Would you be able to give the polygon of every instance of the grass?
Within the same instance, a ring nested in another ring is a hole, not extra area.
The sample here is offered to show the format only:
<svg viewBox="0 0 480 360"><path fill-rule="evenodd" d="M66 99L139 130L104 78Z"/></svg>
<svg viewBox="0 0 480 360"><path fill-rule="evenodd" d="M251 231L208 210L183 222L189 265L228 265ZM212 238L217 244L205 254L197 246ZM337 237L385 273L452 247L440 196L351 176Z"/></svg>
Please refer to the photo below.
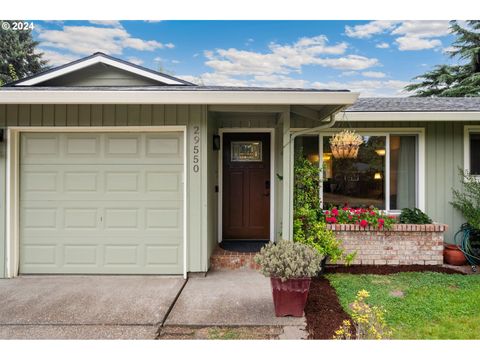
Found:
<svg viewBox="0 0 480 360"><path fill-rule="evenodd" d="M364 289L370 292L368 304L382 306L386 311L386 321L393 331L393 338L400 339L480 339L480 276L470 276L425 272L423 273L402 273L390 275L371 275L331 274L327 276L338 295L341 305L346 311L350 312L349 304L353 302L358 291Z"/></svg>

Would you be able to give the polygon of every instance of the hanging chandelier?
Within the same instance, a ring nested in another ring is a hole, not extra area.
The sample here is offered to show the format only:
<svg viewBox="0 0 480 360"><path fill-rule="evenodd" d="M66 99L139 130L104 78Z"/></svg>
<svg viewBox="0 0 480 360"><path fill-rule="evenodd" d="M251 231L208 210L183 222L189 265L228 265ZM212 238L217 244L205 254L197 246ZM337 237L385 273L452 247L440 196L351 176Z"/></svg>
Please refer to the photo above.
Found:
<svg viewBox="0 0 480 360"><path fill-rule="evenodd" d="M364 143L362 136L358 134L353 130L343 130L330 138L330 145L333 157L338 159L345 158L355 158L358 156L359 146Z"/></svg>

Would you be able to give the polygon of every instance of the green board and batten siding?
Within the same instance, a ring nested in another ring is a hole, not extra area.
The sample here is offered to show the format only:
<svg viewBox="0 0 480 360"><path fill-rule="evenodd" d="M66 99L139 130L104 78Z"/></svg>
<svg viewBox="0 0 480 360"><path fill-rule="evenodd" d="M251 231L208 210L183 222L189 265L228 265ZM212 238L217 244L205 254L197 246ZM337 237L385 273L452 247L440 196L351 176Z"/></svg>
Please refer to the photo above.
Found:
<svg viewBox="0 0 480 360"><path fill-rule="evenodd" d="M206 271L208 266L205 254L207 253L207 222L203 220L206 216L207 202L206 188L207 180L207 151L206 144L207 128L206 124L207 118L206 106L198 105L0 105L0 128L11 126L146 126L181 125L187 126L187 179L189 186L187 190L187 229L188 251L187 256L188 272ZM198 172L193 171L193 157L194 127L198 127L200 139L199 145L200 149L199 168ZM3 276L4 266L5 234L5 223L3 220L0 225L1 256L0 261L1 275ZM2 145L0 184L5 195L4 179L5 175L5 141ZM0 214L4 220L5 200L3 195L0 207Z"/></svg>

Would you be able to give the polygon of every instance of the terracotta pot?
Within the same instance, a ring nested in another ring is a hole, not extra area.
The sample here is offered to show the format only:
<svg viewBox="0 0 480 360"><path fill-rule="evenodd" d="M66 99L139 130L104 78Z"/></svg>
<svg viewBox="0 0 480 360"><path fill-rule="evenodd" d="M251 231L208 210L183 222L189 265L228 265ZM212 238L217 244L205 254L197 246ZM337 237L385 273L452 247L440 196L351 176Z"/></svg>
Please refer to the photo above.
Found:
<svg viewBox="0 0 480 360"><path fill-rule="evenodd" d="M271 280L273 299L275 309L275 313L277 317L289 316L302 317L306 303L311 280L310 278L301 278L289 279L284 282L279 278L272 277Z"/></svg>
<svg viewBox="0 0 480 360"><path fill-rule="evenodd" d="M444 257L444 261L448 264L458 266L465 265L467 261L464 254L463 253L457 245L449 244L444 244L444 249L443 253Z"/></svg>

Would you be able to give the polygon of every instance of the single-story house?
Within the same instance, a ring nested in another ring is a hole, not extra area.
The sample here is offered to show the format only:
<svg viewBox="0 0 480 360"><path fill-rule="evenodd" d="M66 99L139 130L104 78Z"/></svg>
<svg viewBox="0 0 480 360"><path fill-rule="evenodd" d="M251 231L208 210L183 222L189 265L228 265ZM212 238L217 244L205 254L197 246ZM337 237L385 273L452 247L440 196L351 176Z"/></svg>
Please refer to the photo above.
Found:
<svg viewBox="0 0 480 360"><path fill-rule="evenodd" d="M100 53L90 56L0 87L0 125L2 132L0 147L0 187L3 193L0 203L0 277L14 277L20 274L184 274L207 271L211 254L220 241L232 239L274 240L292 237L292 187L294 154L302 151L313 161L323 165L322 206L348 203L353 206L372 205L395 213L404 207L420 207L435 220L450 225L446 240L451 241L463 218L450 206L452 186L459 186L458 166L480 175L480 98L358 98L359 94L343 90L201 86ZM329 137L342 128L356 129L365 139L357 159L347 165L333 158L329 146Z"/></svg>

